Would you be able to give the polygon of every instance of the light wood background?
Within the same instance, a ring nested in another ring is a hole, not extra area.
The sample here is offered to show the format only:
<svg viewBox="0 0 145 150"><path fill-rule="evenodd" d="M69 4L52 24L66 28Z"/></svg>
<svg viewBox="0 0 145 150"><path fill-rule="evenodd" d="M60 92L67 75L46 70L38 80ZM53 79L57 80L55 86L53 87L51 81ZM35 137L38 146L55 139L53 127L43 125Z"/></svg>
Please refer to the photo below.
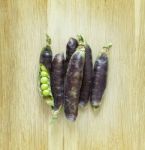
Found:
<svg viewBox="0 0 145 150"><path fill-rule="evenodd" d="M0 0L0 150L145 150L145 0ZM110 55L110 62L107 88L103 100L103 104L101 108L98 112L93 112L89 105L85 109L81 109L76 122L72 123L67 121L62 114L55 125L49 125L49 107L40 99L37 87L38 63L40 50L45 44L45 35L46 31L52 38L53 42L52 46L54 54L61 51L65 51L65 47L69 37L74 36L79 33L83 34L92 47L93 51L93 59L97 55L97 51L107 42L112 42L113 46Z"/></svg>

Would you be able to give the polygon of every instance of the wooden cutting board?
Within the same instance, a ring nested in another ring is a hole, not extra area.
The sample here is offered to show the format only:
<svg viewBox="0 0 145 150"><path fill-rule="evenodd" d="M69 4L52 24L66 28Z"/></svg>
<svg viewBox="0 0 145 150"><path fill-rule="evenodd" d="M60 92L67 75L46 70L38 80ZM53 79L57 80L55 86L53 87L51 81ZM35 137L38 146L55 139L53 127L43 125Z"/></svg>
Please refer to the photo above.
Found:
<svg viewBox="0 0 145 150"><path fill-rule="evenodd" d="M52 0L1 0L0 3L0 150L141 150L145 149L145 71L145 0ZM50 116L50 109L40 98L37 86L38 68L39 53L45 44L45 35L47 32L52 38L52 43L53 53L65 52L66 43L70 37L80 33L84 36L93 49L93 59L95 60L98 50L108 42L112 42L113 46L110 52L109 61L110 61L107 87L103 99L103 103L101 107L97 112L93 112L89 104L85 109L79 109L79 114L76 122L74 123L67 121L62 113L60 117L56 123L52 125L49 124Z"/></svg>

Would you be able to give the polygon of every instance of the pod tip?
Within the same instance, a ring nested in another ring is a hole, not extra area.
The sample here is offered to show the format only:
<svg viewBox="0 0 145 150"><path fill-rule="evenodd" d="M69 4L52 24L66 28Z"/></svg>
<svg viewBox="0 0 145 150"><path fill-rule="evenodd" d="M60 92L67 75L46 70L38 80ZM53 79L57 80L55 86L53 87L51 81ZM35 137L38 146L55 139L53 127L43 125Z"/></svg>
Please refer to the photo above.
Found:
<svg viewBox="0 0 145 150"><path fill-rule="evenodd" d="M46 41L49 47L51 44L51 39L49 35L47 33L46 36Z"/></svg>
<svg viewBox="0 0 145 150"><path fill-rule="evenodd" d="M54 106L54 102L51 100L46 100L46 103L50 106Z"/></svg>
<svg viewBox="0 0 145 150"><path fill-rule="evenodd" d="M81 45L85 45L84 37L80 34L77 35L77 40L80 46Z"/></svg>
<svg viewBox="0 0 145 150"><path fill-rule="evenodd" d="M83 108L84 107L87 105L82 101L79 103L79 106Z"/></svg>
<svg viewBox="0 0 145 150"><path fill-rule="evenodd" d="M94 102L90 105L92 105L93 110L95 110L99 108L101 104L101 102Z"/></svg>
<svg viewBox="0 0 145 150"><path fill-rule="evenodd" d="M62 107L61 105L58 109L54 110L52 110L52 117L54 118L58 118L58 115L61 111Z"/></svg>
<svg viewBox="0 0 145 150"><path fill-rule="evenodd" d="M103 48L110 49L112 47L112 43L108 43L105 47L104 45Z"/></svg>
<svg viewBox="0 0 145 150"><path fill-rule="evenodd" d="M76 116L72 114L68 114L70 115L66 115L66 118L71 121L74 122L76 120Z"/></svg>

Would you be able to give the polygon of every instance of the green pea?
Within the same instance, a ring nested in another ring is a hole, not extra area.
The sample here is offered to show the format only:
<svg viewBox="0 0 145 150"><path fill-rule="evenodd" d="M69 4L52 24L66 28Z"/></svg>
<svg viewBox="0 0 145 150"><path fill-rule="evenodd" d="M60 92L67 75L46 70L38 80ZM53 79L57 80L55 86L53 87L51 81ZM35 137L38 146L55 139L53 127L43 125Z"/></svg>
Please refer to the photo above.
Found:
<svg viewBox="0 0 145 150"><path fill-rule="evenodd" d="M42 77L48 77L48 73L46 71L42 71L41 74Z"/></svg>
<svg viewBox="0 0 145 150"><path fill-rule="evenodd" d="M47 84L48 82L48 78L46 77L42 77L40 81L42 84Z"/></svg>
<svg viewBox="0 0 145 150"><path fill-rule="evenodd" d="M43 96L49 96L50 91L49 90L46 90L42 91Z"/></svg>
<svg viewBox="0 0 145 150"><path fill-rule="evenodd" d="M43 65L40 66L40 67L42 71L47 71L46 67Z"/></svg>
<svg viewBox="0 0 145 150"><path fill-rule="evenodd" d="M45 90L48 89L48 84L42 84L41 86L41 90Z"/></svg>

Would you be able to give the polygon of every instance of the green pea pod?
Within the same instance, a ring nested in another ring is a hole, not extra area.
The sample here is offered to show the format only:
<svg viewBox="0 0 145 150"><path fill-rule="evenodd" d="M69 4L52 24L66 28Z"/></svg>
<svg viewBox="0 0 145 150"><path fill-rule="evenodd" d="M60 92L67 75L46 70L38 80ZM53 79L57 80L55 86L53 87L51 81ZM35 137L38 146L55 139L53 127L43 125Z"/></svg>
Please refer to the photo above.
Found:
<svg viewBox="0 0 145 150"><path fill-rule="evenodd" d="M45 101L48 105L53 107L54 105L54 99L52 94L51 85L51 71L52 55L52 51L50 46L51 44L51 40L49 36L47 34L47 44L42 50L40 54L40 61L39 78L39 87L41 95L44 99Z"/></svg>

